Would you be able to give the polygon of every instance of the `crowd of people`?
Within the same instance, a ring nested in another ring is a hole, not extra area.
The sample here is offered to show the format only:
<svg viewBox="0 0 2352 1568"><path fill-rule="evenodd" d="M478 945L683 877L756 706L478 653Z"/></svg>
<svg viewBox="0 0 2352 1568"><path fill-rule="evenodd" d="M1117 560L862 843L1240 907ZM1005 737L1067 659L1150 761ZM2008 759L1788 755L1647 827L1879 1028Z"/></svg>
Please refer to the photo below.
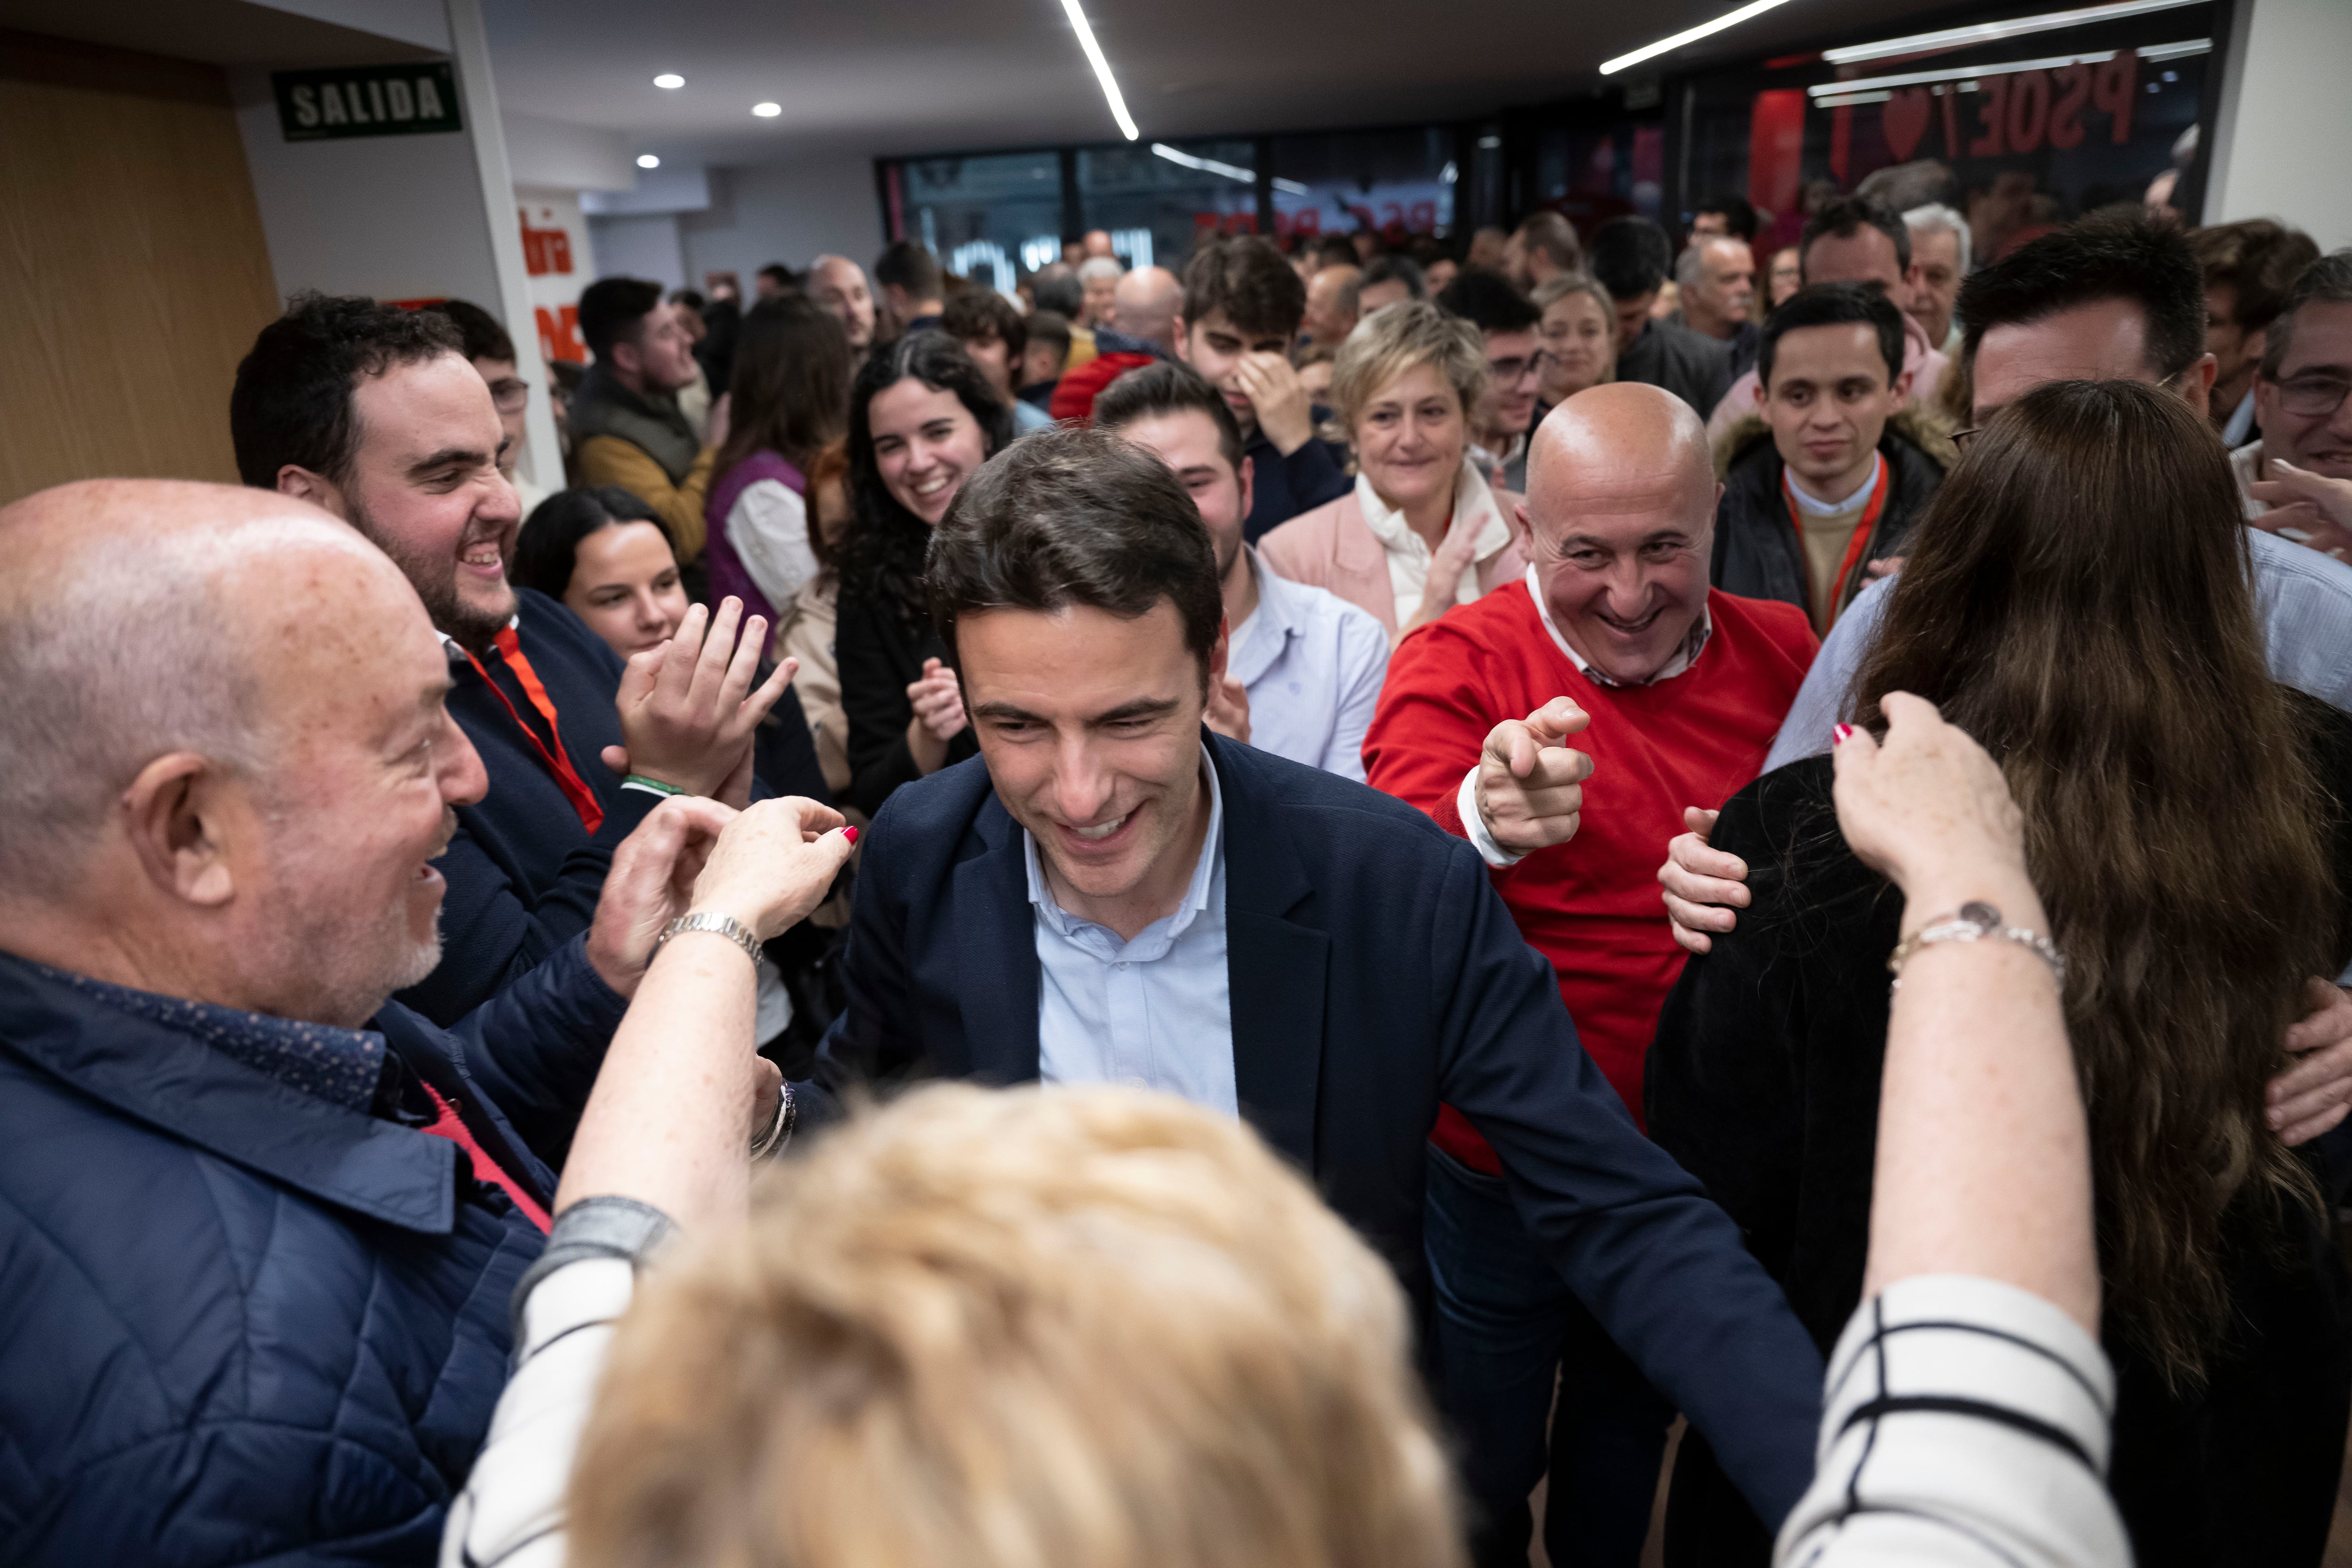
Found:
<svg viewBox="0 0 2352 1568"><path fill-rule="evenodd" d="M2352 1279L2335 1245L2352 1138L2352 259L2272 220L2185 229L2166 213L2111 207L1979 257L1957 212L1830 195L1776 257L1742 199L1706 202L1687 231L1540 213L1465 246L1207 237L1181 270L1124 265L1097 230L1007 295L950 274L919 243L761 269L748 305L607 277L579 301L590 363L558 387L567 482L539 491L515 472L530 390L499 321L478 307L301 295L254 341L226 411L242 486L90 479L0 510L0 1081L2 1541L10 1563L865 1563L1523 1565L1537 1529L1559 1565L1638 1563L1663 1482L1668 1563L2315 1564L2327 1540L2352 1410Z"/></svg>

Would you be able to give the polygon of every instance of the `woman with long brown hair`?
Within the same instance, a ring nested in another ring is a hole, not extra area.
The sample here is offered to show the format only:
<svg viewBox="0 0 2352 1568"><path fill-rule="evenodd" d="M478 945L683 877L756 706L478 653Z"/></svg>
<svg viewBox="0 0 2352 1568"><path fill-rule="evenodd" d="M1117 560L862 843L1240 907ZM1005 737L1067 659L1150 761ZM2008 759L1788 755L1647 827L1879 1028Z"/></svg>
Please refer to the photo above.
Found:
<svg viewBox="0 0 2352 1568"><path fill-rule="evenodd" d="M2316 1563L2327 1534L2352 1394L2352 1320L2315 1175L2265 1126L2263 1097L2309 975L2344 968L2352 847L2332 785L2352 775L2352 721L2270 679L2249 583L2245 537L2225 453L2179 399L2131 382L2068 382L2042 386L2013 404L1979 437L1924 516L1854 698L1863 726L1881 731L1880 701L1895 690L1923 695L1999 761L2024 818L2027 858L2063 962L2063 1006L2090 1119L2106 1343L2119 1374L2112 1486L2142 1564ZM1921 928L2011 941L2010 922L1980 906L1911 910L1843 843L1831 801L1831 759L1819 756L1766 775L1727 804L1713 842L1751 866L1752 913L1689 965L1664 1011L1647 1071L1650 1131L1729 1211L1825 1350L1860 1300L1892 953ZM1763 1561L1769 1545L1697 1443L1685 1442L1670 1512L1694 1562Z"/></svg>
<svg viewBox="0 0 2352 1568"><path fill-rule="evenodd" d="M801 296L788 296L757 305L744 319L736 345L729 396L729 435L714 463L715 478L707 505L707 560L713 602L730 594L778 626L801 589L818 575L824 565L812 525L807 470L818 453L845 434L853 367L848 340L837 318Z"/></svg>

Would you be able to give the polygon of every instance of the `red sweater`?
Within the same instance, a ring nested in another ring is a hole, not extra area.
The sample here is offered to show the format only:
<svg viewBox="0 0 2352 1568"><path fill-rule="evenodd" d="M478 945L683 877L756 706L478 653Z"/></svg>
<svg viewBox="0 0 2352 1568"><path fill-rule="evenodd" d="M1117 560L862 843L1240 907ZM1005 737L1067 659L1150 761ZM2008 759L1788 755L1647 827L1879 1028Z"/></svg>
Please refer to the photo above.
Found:
<svg viewBox="0 0 2352 1568"><path fill-rule="evenodd" d="M1715 809L1756 776L1818 647L1803 611L1792 605L1709 592L1713 633L1691 669L1649 687L1611 689L1588 679L1546 630L1522 581L1501 587L1408 637L1395 652L1363 750L1370 784L1426 811L1447 831L1466 837L1458 808L1459 787L1493 727L1567 694L1591 717L1589 728L1567 742L1594 758L1577 836L1491 875L1528 942L1551 961L1581 1042L1641 1123L1643 1060L1663 1004L1682 966L1655 876L1686 805ZM1499 1174L1499 1162L1465 1118L1444 1107L1432 1139L1472 1167Z"/></svg>

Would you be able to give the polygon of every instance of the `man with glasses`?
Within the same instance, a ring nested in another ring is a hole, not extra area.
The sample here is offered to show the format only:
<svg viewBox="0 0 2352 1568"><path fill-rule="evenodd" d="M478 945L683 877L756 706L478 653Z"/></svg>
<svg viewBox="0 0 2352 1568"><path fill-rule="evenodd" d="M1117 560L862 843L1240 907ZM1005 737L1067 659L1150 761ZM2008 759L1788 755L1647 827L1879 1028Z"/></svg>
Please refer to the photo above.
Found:
<svg viewBox="0 0 2352 1568"><path fill-rule="evenodd" d="M2313 263L2289 290L2284 307L2271 327L2253 387L2261 438L2232 452L2232 464L2247 494L2247 516L2262 530L2344 557L2352 548L2352 251L2340 251Z"/></svg>
<svg viewBox="0 0 2352 1568"><path fill-rule="evenodd" d="M1472 459L1484 471L1491 489L1525 493L1528 435L1538 398L1541 362L1537 331L1542 313L1499 272L1472 268L1460 274L1434 300L1442 310L1479 328L1485 338L1489 374L1488 389L1472 417Z"/></svg>
<svg viewBox="0 0 2352 1568"><path fill-rule="evenodd" d="M465 300L445 300L425 308L448 318L457 327L463 344L463 353L488 385L507 441L499 457L499 470L517 493L525 518L551 491L517 473L517 460L526 442L525 424L530 384L519 376L517 353L509 333L486 310Z"/></svg>

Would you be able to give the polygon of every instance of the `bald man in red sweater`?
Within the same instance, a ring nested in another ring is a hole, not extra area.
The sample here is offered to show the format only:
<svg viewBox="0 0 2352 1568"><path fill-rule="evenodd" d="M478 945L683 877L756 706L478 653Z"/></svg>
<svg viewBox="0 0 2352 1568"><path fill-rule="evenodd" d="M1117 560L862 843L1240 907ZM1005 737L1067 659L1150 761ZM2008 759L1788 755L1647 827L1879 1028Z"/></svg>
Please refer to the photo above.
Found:
<svg viewBox="0 0 2352 1568"><path fill-rule="evenodd" d="M1707 585L1717 485L1700 422L1683 401L1641 384L1606 384L1569 399L1538 430L1515 526L1529 573L1408 637L1395 652L1364 751L1370 784L1416 805L1478 847L1528 941L1551 961L1583 1044L1639 1121L1644 1054L1682 959L1656 886L1658 857L1694 802L1716 806L1756 776L1818 647L1804 614L1794 606L1722 595ZM1478 1508L1473 1555L1481 1564L1527 1562L1529 1492L1543 1472L1555 1367L1562 1369L1546 1534L1554 1564L1635 1564L1647 1526L1668 1410L1566 1290L1518 1225L1492 1151L1463 1118L1444 1109L1433 1136L1426 1241L1439 1312L1433 1334L1441 1403L1462 1439L1465 1484Z"/></svg>

